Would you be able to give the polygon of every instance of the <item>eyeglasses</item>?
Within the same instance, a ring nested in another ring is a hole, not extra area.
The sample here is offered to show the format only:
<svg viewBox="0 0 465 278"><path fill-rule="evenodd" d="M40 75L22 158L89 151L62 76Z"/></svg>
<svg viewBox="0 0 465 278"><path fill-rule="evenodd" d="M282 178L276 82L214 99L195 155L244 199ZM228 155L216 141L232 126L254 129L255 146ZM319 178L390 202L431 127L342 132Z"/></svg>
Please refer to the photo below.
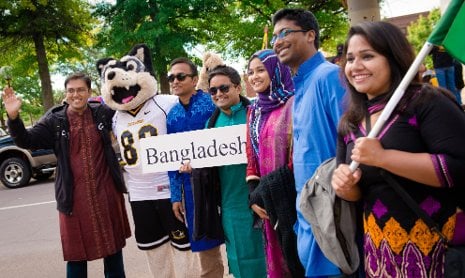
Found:
<svg viewBox="0 0 465 278"><path fill-rule="evenodd" d="M227 94L229 92L231 85L227 85L223 84L217 87L210 87L208 90L209 93L213 96L215 96L216 95L218 91L220 91L224 94Z"/></svg>
<svg viewBox="0 0 465 278"><path fill-rule="evenodd" d="M270 45L274 45L278 39L282 39L289 35L289 34L297 32L304 32L304 33L309 31L310 30L299 29L301 30L284 29L276 35L273 35L273 36L270 43L272 44Z"/></svg>
<svg viewBox="0 0 465 278"><path fill-rule="evenodd" d="M192 77L196 76L193 74L179 73L175 75L173 74L172 74L168 76L168 80L170 83L174 82L175 79L182 82L183 81L188 77Z"/></svg>
<svg viewBox="0 0 465 278"><path fill-rule="evenodd" d="M84 87L81 87L77 88L70 88L66 90L67 93L71 95L71 94L78 93L76 94L82 95L88 92L88 89Z"/></svg>

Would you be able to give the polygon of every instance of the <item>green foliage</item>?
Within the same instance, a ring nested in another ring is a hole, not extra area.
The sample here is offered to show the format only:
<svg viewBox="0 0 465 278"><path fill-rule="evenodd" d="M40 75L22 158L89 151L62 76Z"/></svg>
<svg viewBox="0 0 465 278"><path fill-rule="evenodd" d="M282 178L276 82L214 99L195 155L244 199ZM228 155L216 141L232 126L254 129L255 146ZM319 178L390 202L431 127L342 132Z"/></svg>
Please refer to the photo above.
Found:
<svg viewBox="0 0 465 278"><path fill-rule="evenodd" d="M80 50L81 54L86 58L84 59L76 59L72 61L66 62L58 62L53 65L52 71L64 77L76 72L80 72L84 73L90 77L92 81L92 86L96 91L100 92L100 77L95 69L97 60L104 57L104 50L96 47L81 47ZM62 95L55 90L55 103L62 101ZM64 89L63 84L59 84L58 90L60 91Z"/></svg>
<svg viewBox="0 0 465 278"><path fill-rule="evenodd" d="M77 71L82 71L91 76L93 83L99 86L99 78L95 69L95 61L106 56L122 57L136 43L146 43L152 50L154 67L161 83L167 85L166 74L169 61L180 56L189 56L198 48L216 51L229 61L236 61L240 58L246 59L254 52L262 47L264 26L268 26L268 41L272 34L271 16L278 10L285 7L298 7L312 10L320 23L322 49L334 55L336 44L342 42L348 29L347 12L343 7L340 0L304 0L300 1L278 0L250 0L236 1L214 0L172 0L168 1L156 0L117 0L113 5L103 0L95 4L91 4L86 0L10 0L0 2L0 52L0 66L10 65L13 69L13 83L17 91L23 93L25 107L30 104L32 108L23 108L34 115L34 108L43 108L44 78L49 78L49 70L46 64L46 75L43 68L39 71L38 58L42 55L38 51L37 41L43 40L45 60L50 65L50 72L64 76ZM61 101L62 84L56 84L54 102ZM201 62L198 58L191 57L199 66Z"/></svg>
<svg viewBox="0 0 465 278"><path fill-rule="evenodd" d="M30 76L24 76L18 75L18 68L12 68L11 75L12 79L10 85L15 89L18 96L22 99L23 103L21 108L21 112L22 118L26 120L30 125L32 120L37 120L44 113L43 109L43 105L41 103L41 91L39 81L37 74ZM2 105L0 108L0 113L3 119L5 119L6 115ZM2 79L1 81L2 87L6 86L6 82Z"/></svg>
<svg viewBox="0 0 465 278"><path fill-rule="evenodd" d="M254 0L233 1L209 0L185 1L181 0L163 1L150 0L146 1L130 0L124 1L120 0L114 5L106 3L97 3L95 15L106 19L99 37L99 45L106 48L109 55L115 55L120 57L126 53L132 45L143 42L149 45L153 53L154 65L156 72L159 76L166 73L167 66L172 59L181 56L186 56L197 46L220 53L223 58L231 61L240 58L247 58L262 47L265 26L268 26L268 38L270 38L273 30L271 22L272 15L278 10L285 7L298 7L308 9L314 12L320 23L321 31L322 47L329 52L334 52L337 44L343 40L348 29L347 12L342 6L340 0L312 1Z"/></svg>
<svg viewBox="0 0 465 278"><path fill-rule="evenodd" d="M319 23L320 33L321 49L326 52L332 55L336 54L336 45L344 42L349 28L349 21L347 11L342 5L340 0L303 0L302 3L303 8L307 9L313 12Z"/></svg>
<svg viewBox="0 0 465 278"><path fill-rule="evenodd" d="M0 64L13 64L18 72L18 76L31 77L39 71L42 89L42 98L46 107L52 95L50 77L48 65L53 63L85 59L80 50L81 45L89 46L92 41L90 30L95 21L91 16L88 3L84 0L11 0L0 2L0 38L0 51L8 54L8 59L0 58Z"/></svg>
<svg viewBox="0 0 465 278"><path fill-rule="evenodd" d="M160 1L150 0L146 1L130 0L118 1L114 6L103 3L97 4L95 15L103 17L105 21L102 34L99 38L99 46L105 46L108 55L113 55L120 57L126 53L132 46L138 43L146 43L152 50L156 74L165 74L168 63L173 59L180 56L187 56L187 52L185 46L189 44L196 45L199 41L195 34L197 30L193 24L188 24L196 21L196 19L207 16L207 11L214 11L219 8L220 1L184 1L180 0L174 1Z"/></svg>
<svg viewBox="0 0 465 278"><path fill-rule="evenodd" d="M241 57L246 59L257 50L261 49L263 40L265 26L268 26L268 38L271 38L272 30L271 17L275 11L285 6L285 2L276 0L270 1L244 0L246 1L235 1L227 3L224 9L202 22L198 28L202 35L201 39L203 44L208 48L220 53L225 58L231 60L235 58Z"/></svg>
<svg viewBox="0 0 465 278"><path fill-rule="evenodd" d="M27 125L32 125L34 121L36 121L43 115L44 111L43 106L41 102L41 91L38 76L33 76L31 77L28 76L24 77L19 77L15 79L15 82L21 89L16 92L21 97L23 101L21 109L21 116L25 121Z"/></svg>
<svg viewBox="0 0 465 278"><path fill-rule="evenodd" d="M285 7L294 8L303 8L312 11L320 23L321 48L327 52L335 54L336 45L344 40L349 27L347 17L347 12L343 7L339 0L318 1L314 0L300 1L299 2L274 0L269 1L257 0L240 1L230 2L221 14L213 17L198 28L206 31L203 42L208 48L213 49L222 54L227 58L235 58L240 57L247 58L262 47L265 26L268 26L268 41L270 40L273 32L272 22L271 22L273 14L278 10ZM230 55L224 55L225 52Z"/></svg>
<svg viewBox="0 0 465 278"><path fill-rule="evenodd" d="M424 44L427 40L433 29L433 28L440 18L441 16L439 9L433 9L427 17L420 16L418 20L410 24L407 29L407 33L408 33L407 37L410 42L417 53L419 52ZM428 56L425 60L425 64L427 68L432 69L433 67L431 57Z"/></svg>

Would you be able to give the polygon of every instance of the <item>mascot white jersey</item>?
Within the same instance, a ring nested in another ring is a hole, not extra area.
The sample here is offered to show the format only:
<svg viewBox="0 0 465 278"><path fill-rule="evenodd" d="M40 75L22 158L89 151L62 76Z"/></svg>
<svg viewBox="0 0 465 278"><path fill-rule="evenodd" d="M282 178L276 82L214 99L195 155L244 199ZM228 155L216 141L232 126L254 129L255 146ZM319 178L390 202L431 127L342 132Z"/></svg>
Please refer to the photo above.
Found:
<svg viewBox="0 0 465 278"><path fill-rule="evenodd" d="M131 201L164 199L170 198L169 183L167 172L143 174L140 160L139 145L140 139L150 136L156 136L166 134L166 115L178 101L177 97L173 96L159 96L157 95L146 101L138 113L134 116L128 112L124 111L117 111L113 119L113 129L119 144L122 158L126 164L124 167L128 174L127 179Z"/></svg>
<svg viewBox="0 0 465 278"><path fill-rule="evenodd" d="M135 228L135 236L138 248L146 253L148 265L153 277L186 277L191 273L196 273L196 268L186 269L185 265L197 265L192 262L195 258L190 251L190 246L187 229L184 223L176 219L172 209L169 182L167 172L155 173L143 173L140 158L140 139L150 136L167 134L166 121L167 114L178 101L177 96L163 95L157 95L157 83L153 73L152 60L149 48L143 44L135 45L128 54L120 59L104 58L97 61L97 69L101 77L102 85L101 90L104 101L107 105L116 111L113 120L113 129L120 147L121 156L125 163L126 181ZM195 274L191 277L199 277Z"/></svg>
<svg viewBox="0 0 465 278"><path fill-rule="evenodd" d="M127 179L130 201L154 200L170 198L169 179L166 172L146 174L142 174L142 166L140 161L139 140L148 136L156 136L166 134L166 115L178 101L177 96L163 95L157 95L157 83L152 72L151 58L147 46L143 45L136 45L130 53L119 60L111 58L100 59L97 63L97 68L100 74L102 82L102 95L106 104L116 111L113 120L113 129L120 147L121 156L125 163L124 167L128 174Z"/></svg>

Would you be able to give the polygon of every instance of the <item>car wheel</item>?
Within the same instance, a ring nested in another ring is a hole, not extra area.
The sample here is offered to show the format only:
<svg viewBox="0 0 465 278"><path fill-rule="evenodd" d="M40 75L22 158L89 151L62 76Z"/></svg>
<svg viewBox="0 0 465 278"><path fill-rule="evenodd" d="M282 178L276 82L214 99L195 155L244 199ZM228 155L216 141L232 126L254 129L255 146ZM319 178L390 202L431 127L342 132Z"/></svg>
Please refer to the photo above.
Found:
<svg viewBox="0 0 465 278"><path fill-rule="evenodd" d="M5 160L0 166L0 180L6 187L11 188L17 188L28 184L30 180L31 176L31 171L27 162L21 159L22 158L13 157Z"/></svg>
<svg viewBox="0 0 465 278"><path fill-rule="evenodd" d="M53 172L40 173L42 172L36 173L33 177L34 179L42 181L42 180L46 180L52 176L54 172L52 171Z"/></svg>

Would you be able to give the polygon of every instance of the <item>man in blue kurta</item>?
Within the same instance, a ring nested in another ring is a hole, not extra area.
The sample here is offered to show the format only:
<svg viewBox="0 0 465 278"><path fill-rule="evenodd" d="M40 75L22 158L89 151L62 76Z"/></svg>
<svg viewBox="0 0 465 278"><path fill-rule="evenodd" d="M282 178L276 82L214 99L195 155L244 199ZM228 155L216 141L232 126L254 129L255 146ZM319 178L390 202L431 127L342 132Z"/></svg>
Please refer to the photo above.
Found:
<svg viewBox="0 0 465 278"><path fill-rule="evenodd" d="M198 80L198 72L196 67L189 59L183 58L177 58L170 63L170 74L168 79L172 93L179 97L179 103L174 106L167 115L167 133L175 133L203 129L206 123L216 108L211 99L210 95L200 90L194 90ZM201 269L201 277L222 277L224 270L219 244L220 246L223 241L205 239L193 241L194 213L194 205L190 174L172 171L169 172L171 195L171 200L176 217L187 224L191 249L194 252L199 252L200 265ZM182 198L184 197L185 210L182 205Z"/></svg>
<svg viewBox="0 0 465 278"><path fill-rule="evenodd" d="M297 235L299 257L305 269L305 277L325 277L342 275L340 270L324 256L313 235L310 224L305 220L299 208L300 193L307 180L311 177L318 166L326 159L336 155L337 125L342 112L341 106L344 90L339 75L339 67L326 61L322 53L318 51L319 43L319 27L316 19L311 12L300 9L282 9L275 14L273 18L274 31L272 40L273 48L281 62L288 65L291 69L294 76L295 90L293 113L293 158L297 197L297 221L294 228Z"/></svg>

